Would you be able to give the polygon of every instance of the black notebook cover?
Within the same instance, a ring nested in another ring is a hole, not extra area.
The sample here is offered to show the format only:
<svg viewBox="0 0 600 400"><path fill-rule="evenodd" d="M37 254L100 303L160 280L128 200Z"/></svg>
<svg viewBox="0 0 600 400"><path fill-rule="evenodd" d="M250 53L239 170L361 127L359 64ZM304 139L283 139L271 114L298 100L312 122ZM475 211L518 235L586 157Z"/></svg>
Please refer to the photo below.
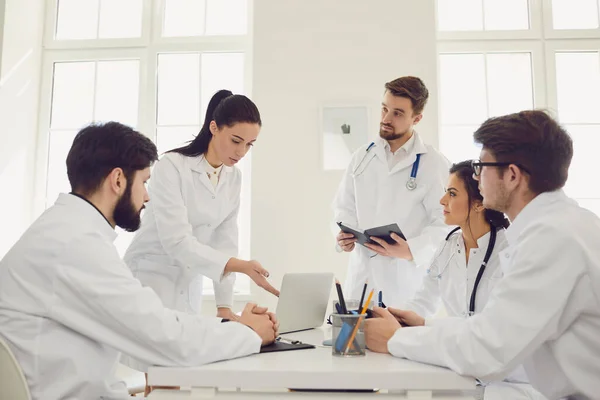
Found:
<svg viewBox="0 0 600 400"><path fill-rule="evenodd" d="M260 353L266 353L273 352L286 351L306 349L312 349L316 347L310 344L306 344L302 343L294 344L282 342L275 342L269 345L261 347Z"/></svg>
<svg viewBox="0 0 600 400"><path fill-rule="evenodd" d="M353 234L357 238L357 242L362 245L366 243L377 245L377 243L371 240L370 237L374 236L384 240L391 245L397 243L390 236L392 232L398 234L402 239L406 240L405 236L400 229L397 224L392 224L368 229L363 232L360 232L347 226L343 225L342 221L337 223L343 232Z"/></svg>

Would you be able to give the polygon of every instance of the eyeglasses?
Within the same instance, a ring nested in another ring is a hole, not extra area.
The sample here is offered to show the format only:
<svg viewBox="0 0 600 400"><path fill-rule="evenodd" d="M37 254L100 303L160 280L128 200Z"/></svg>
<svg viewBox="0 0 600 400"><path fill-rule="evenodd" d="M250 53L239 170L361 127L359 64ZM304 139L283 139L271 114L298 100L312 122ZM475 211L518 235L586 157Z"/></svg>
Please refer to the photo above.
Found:
<svg viewBox="0 0 600 400"><path fill-rule="evenodd" d="M524 171L529 173L528 169L520 164L509 162L482 162L478 160L472 160L471 163L472 169L475 176L480 176L481 172L483 166L498 167L505 167L511 165L515 165Z"/></svg>

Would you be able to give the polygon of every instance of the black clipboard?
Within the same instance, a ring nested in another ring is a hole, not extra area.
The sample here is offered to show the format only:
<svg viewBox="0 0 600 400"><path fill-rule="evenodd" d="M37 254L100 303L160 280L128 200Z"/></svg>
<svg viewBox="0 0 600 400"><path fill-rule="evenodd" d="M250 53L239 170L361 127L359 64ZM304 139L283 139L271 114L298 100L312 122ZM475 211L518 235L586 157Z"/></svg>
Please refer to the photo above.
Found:
<svg viewBox="0 0 600 400"><path fill-rule="evenodd" d="M274 352L287 351L307 349L312 349L316 348L314 345L301 343L290 343L279 341L277 341L269 345L261 347L260 353L267 353Z"/></svg>
<svg viewBox="0 0 600 400"><path fill-rule="evenodd" d="M395 233L403 239L406 240L406 238L396 223L383 226L376 227L368 229L363 232L358 231L349 227L345 225L341 222L336 223L343 232L353 234L357 239L357 243L358 243L364 246L366 242L367 243L375 245L379 245L370 239L371 235L377 237L385 241L389 244L397 243L390 237L391 233Z"/></svg>

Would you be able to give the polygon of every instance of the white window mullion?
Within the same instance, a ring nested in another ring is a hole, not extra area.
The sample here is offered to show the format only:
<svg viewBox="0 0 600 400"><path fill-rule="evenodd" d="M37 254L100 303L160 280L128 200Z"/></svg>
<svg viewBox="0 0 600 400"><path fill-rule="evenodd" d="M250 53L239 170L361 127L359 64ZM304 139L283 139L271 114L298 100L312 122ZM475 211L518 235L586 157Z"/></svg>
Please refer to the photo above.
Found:
<svg viewBox="0 0 600 400"><path fill-rule="evenodd" d="M202 35L206 35L207 30L208 12L208 4L209 0L205 0L204 3L204 22Z"/></svg>
<svg viewBox="0 0 600 400"><path fill-rule="evenodd" d="M96 39L100 37L100 21L102 4L102 0L98 0L97 15L96 37Z"/></svg>
<svg viewBox="0 0 600 400"><path fill-rule="evenodd" d="M532 80L533 86L533 99L534 107L539 108L548 108L547 85L547 74L545 54L545 49L540 40L534 48L532 48L531 55Z"/></svg>
<svg viewBox="0 0 600 400"><path fill-rule="evenodd" d="M207 108L208 104L203 104L203 100L202 75L203 66L202 57L202 53L198 53L198 67L199 65L198 74L198 78L200 83L198 86L198 90L199 102L200 110ZM200 128L204 122L204 118L205 114L201 110L198 114L198 119L197 123Z"/></svg>
<svg viewBox="0 0 600 400"><path fill-rule="evenodd" d="M151 118L155 115L154 111L155 107L155 95L156 83L154 78L156 71L156 61L152 57L152 53L146 49L143 53L140 59L140 76L139 81L140 83L138 97L139 95L138 108L138 130L150 138L155 141L155 128Z"/></svg>
<svg viewBox="0 0 600 400"><path fill-rule="evenodd" d="M94 60L94 92L92 104L92 120L96 121L96 114L97 106L96 108L98 89L98 60Z"/></svg>
<svg viewBox="0 0 600 400"><path fill-rule="evenodd" d="M489 118L490 114L491 114L489 96L488 69L488 54L487 52L483 52L484 74L485 95L486 109L486 113L487 113L486 117Z"/></svg>
<svg viewBox="0 0 600 400"><path fill-rule="evenodd" d="M545 52L546 81L547 95L547 105L552 114L554 118L559 118L558 111L558 97L557 92L556 69L556 65L555 52L553 47L550 42L546 42L544 46Z"/></svg>

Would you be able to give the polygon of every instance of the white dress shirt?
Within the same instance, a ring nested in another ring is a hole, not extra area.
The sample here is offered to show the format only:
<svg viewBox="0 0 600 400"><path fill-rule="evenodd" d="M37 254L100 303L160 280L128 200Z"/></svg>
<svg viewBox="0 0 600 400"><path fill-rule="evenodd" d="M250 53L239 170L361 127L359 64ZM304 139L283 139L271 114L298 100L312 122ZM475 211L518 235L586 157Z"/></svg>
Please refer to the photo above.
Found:
<svg viewBox="0 0 600 400"><path fill-rule="evenodd" d="M391 151L391 147L387 141L383 141L389 170L391 171L399 162L408 157L414 148L415 142L415 136L414 131L413 133L406 143L394 152Z"/></svg>
<svg viewBox="0 0 600 400"><path fill-rule="evenodd" d="M223 168L223 164L216 168L211 165L206 159L207 158L203 156L201 157L202 161L202 164L212 185L216 188L218 184L220 176L221 171Z"/></svg>

